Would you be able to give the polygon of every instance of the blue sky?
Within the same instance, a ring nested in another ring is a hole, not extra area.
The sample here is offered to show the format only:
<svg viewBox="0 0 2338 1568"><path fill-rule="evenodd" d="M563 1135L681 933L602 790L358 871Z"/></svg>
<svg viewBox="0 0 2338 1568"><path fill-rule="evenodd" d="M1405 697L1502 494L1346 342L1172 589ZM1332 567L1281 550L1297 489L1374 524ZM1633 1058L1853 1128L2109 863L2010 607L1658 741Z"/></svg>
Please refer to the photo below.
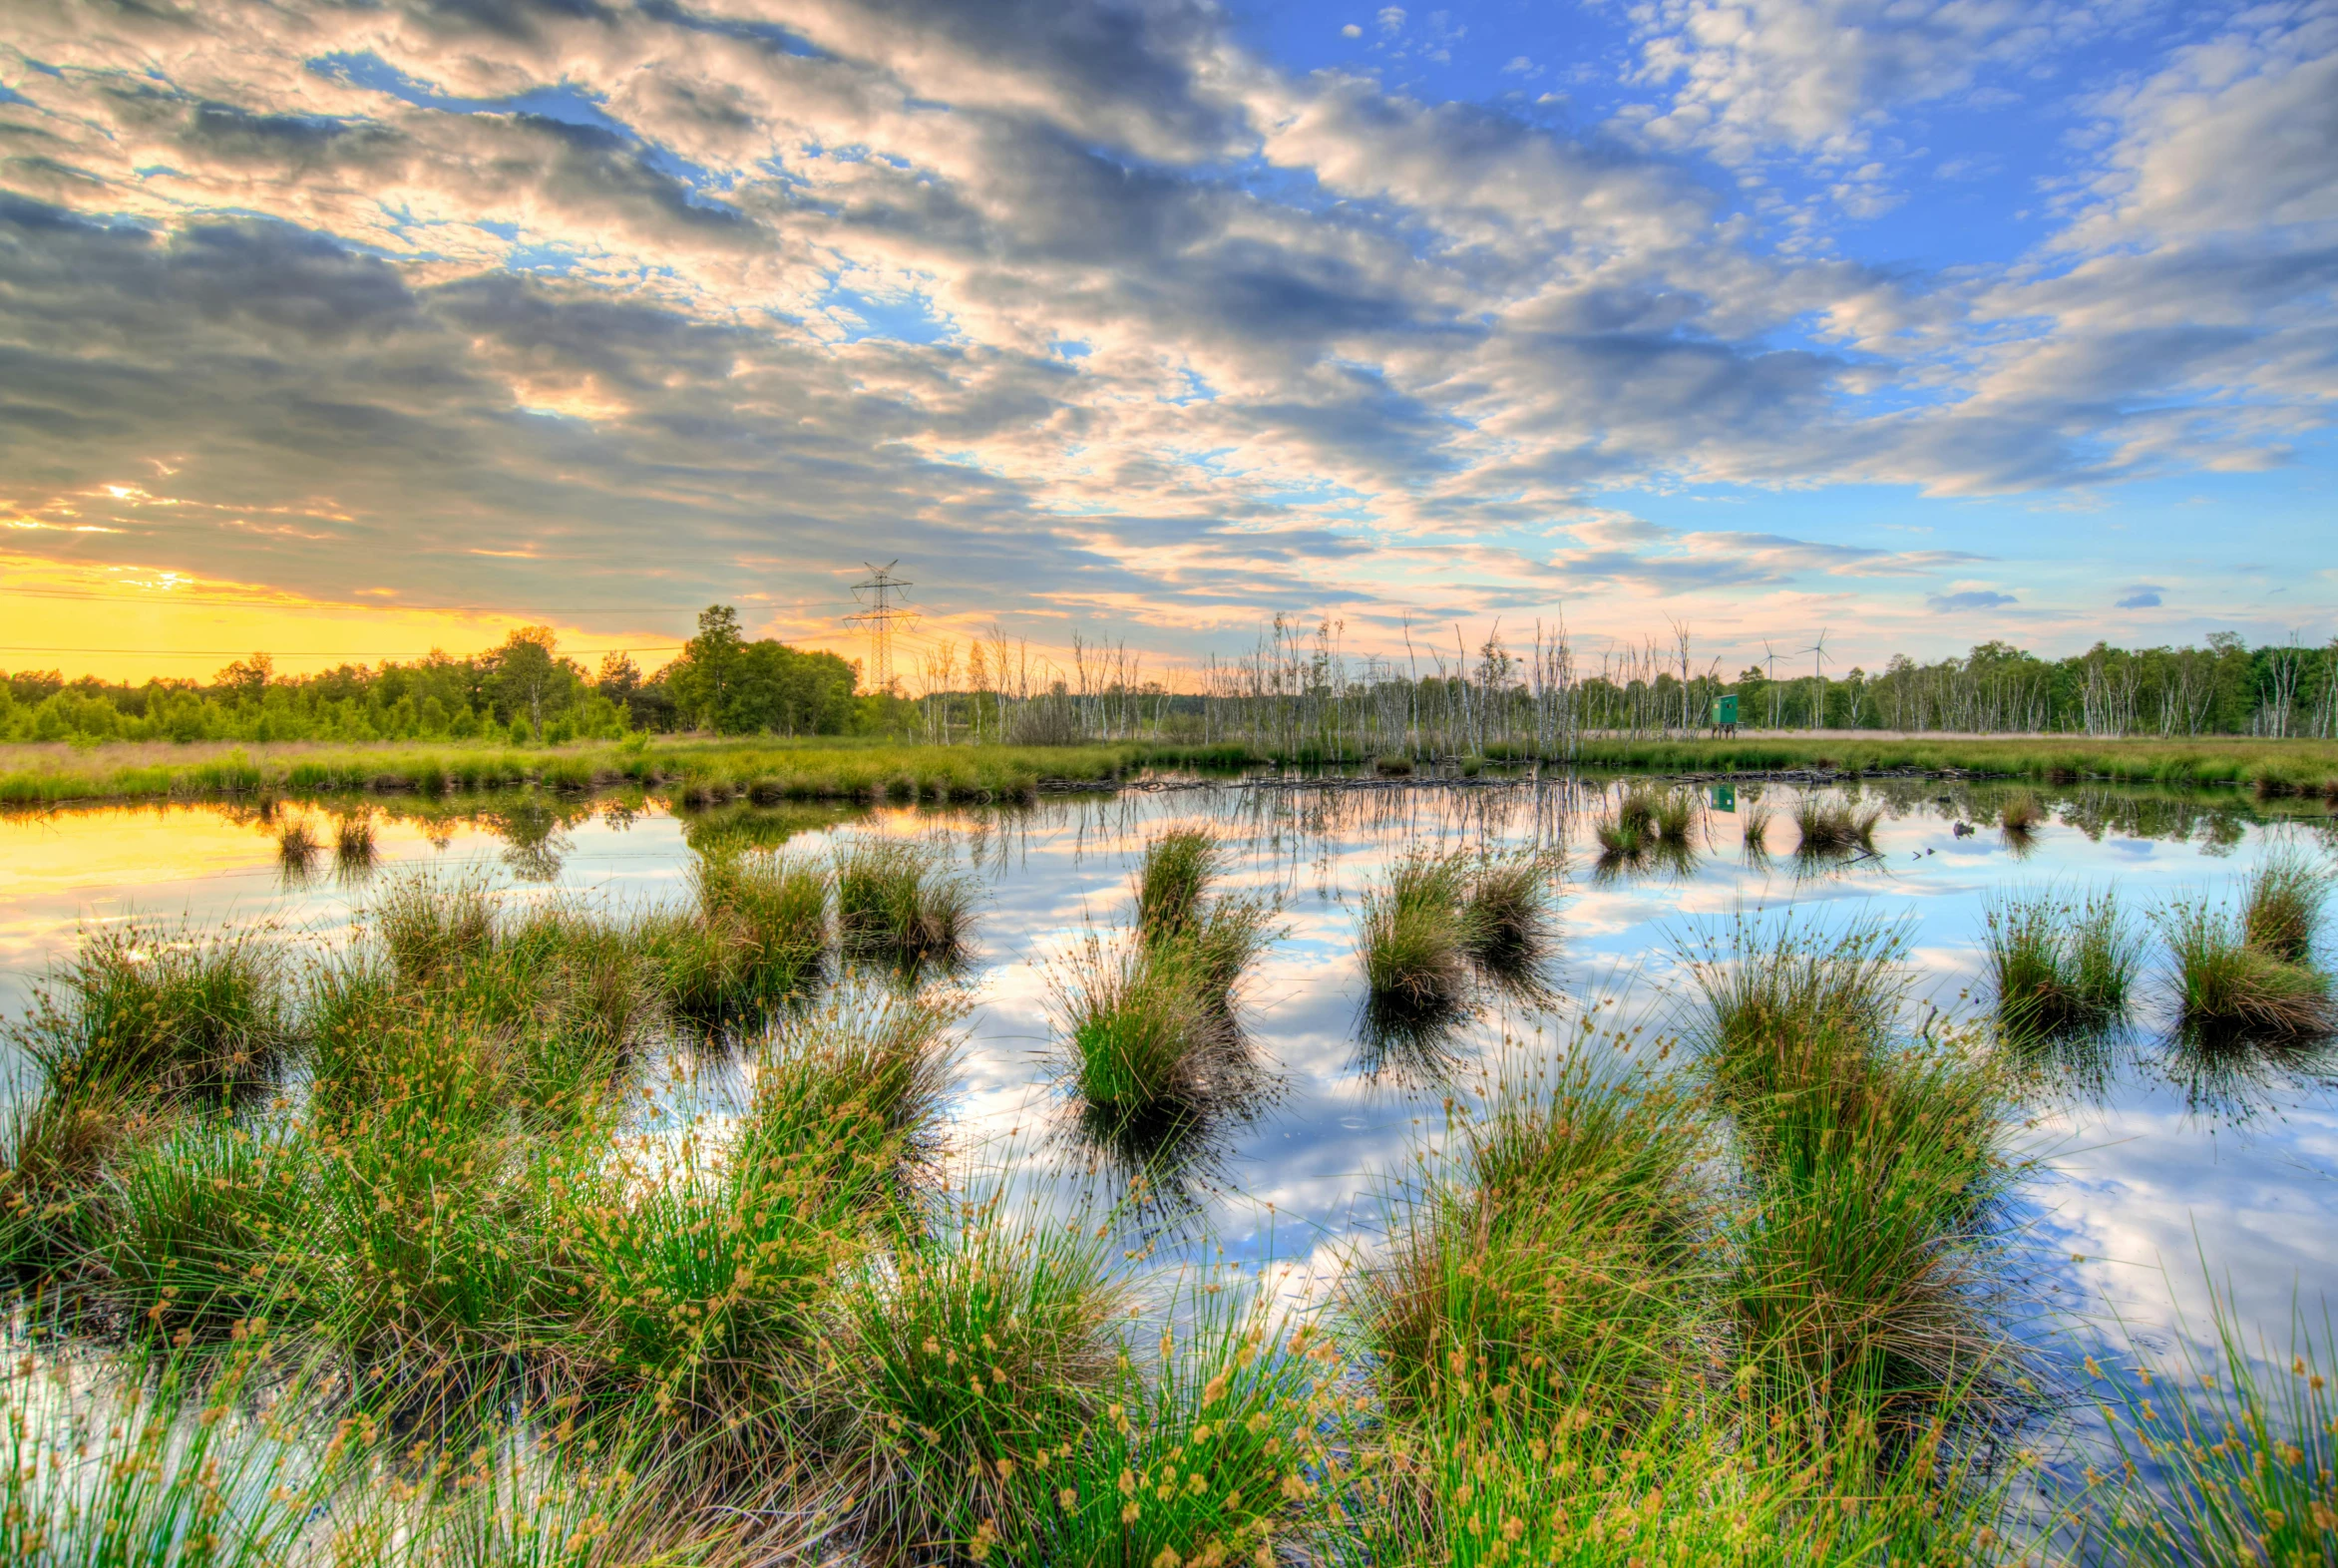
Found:
<svg viewBox="0 0 2338 1568"><path fill-rule="evenodd" d="M994 623L1045 646L1110 634L1169 660L1244 646L1276 611L1340 619L1350 646L1388 645L1408 625L1565 620L1588 637L1634 639L1686 621L1725 658L1826 627L1852 660L1948 652L1997 636L2039 647L2338 632L2330 420L2338 375L2338 6L2096 0L1687 0L1412 7L713 0L680 3L107 7L31 0L0 17L0 582L141 571L207 589L322 605L612 606L561 620L597 638L674 632L714 597L782 636L836 642L861 560L901 557L920 582L926 646Z"/></svg>

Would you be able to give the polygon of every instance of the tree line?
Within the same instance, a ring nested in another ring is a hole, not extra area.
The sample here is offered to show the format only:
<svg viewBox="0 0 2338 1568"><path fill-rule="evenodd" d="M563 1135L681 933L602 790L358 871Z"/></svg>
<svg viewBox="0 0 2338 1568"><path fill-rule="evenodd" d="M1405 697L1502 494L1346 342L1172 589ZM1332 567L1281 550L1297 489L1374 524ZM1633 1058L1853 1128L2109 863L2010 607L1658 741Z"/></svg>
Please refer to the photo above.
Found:
<svg viewBox="0 0 2338 1568"><path fill-rule="evenodd" d="M562 653L552 627L514 629L501 645L463 658L437 650L420 660L342 665L310 675L279 675L264 651L228 664L208 682L164 677L131 684L88 677L68 681L56 670L0 674L0 739L16 741L200 740L349 742L400 739L501 739L519 745L617 736L644 731L706 730L724 734L835 735L893 728L900 699L858 693L858 667L836 656L745 636L732 606L711 605L679 657L646 677L628 652L607 652L593 672Z"/></svg>

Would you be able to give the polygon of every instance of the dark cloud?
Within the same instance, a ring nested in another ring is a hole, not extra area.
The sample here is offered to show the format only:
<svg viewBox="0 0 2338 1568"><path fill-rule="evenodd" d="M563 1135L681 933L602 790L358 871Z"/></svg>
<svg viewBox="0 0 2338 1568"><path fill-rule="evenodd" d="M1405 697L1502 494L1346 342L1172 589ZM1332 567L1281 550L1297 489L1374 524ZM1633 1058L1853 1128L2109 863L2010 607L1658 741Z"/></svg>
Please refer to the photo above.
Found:
<svg viewBox="0 0 2338 1568"><path fill-rule="evenodd" d="M2018 602L2015 595L1988 590L1966 590L1949 593L1929 595L1927 599L1928 607L1937 613L1953 613L1997 608Z"/></svg>
<svg viewBox="0 0 2338 1568"><path fill-rule="evenodd" d="M2115 601L2115 607L2125 609L2156 608L2161 606L2164 589L2153 585L2140 585L2129 589L2125 595Z"/></svg>

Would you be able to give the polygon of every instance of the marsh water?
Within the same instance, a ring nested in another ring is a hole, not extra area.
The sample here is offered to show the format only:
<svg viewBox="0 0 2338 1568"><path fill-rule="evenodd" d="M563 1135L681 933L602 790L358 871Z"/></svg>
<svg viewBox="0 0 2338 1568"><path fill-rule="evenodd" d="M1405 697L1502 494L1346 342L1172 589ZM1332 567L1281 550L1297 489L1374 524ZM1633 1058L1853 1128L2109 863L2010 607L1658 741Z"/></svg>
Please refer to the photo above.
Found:
<svg viewBox="0 0 2338 1568"><path fill-rule="evenodd" d="M1293 1279L1323 1278L1375 1228L1378 1194L1444 1137L1448 1107L1489 1069L1565 1046L1599 1004L1647 1058L1686 1009L1681 951L1754 912L1834 925L1865 917L1909 923L1918 1008L1977 1018L1987 1004L1980 944L1989 900L2014 889L2113 890L2137 917L2176 897L2223 894L2268 850L2288 844L2338 864L2338 835L2320 808L2279 815L2239 794L2074 787L2041 791L2050 819L2026 836L1994 827L2005 787L1907 778L1849 786L1885 811L1871 856L1796 858L1792 784L1702 784L1695 848L1634 863L1601 862L1590 828L1622 781L1525 779L1428 782L1250 778L1048 796L1025 806L673 810L653 798L517 796L375 807L372 856L287 875L276 840L286 814L310 816L330 844L330 808L199 804L72 810L0 818L0 1009L16 1016L85 926L143 920L167 930L251 926L290 944L328 948L346 939L383 880L418 870L489 878L521 898L580 898L622 908L682 897L699 845L740 836L813 855L850 832L934 836L980 885L975 948L955 980L971 999L950 1135L961 1164L1121 1199L1140 1267L1198 1255L1290 1265ZM2278 1353L2298 1309L2318 1328L2338 1281L2338 1057L2311 1050L2199 1060L2172 1038L2155 967L2129 1031L2027 1064L2017 1146L2034 1164L2021 1190L2010 1257L2031 1334L2071 1346L2112 1320L2145 1342L2206 1323L2210 1281ZM1049 1012L1049 970L1088 931L1126 927L1131 873L1149 836L1172 824L1208 827L1233 846L1228 888L1277 898L1282 935L1250 976L1244 1019L1264 1075L1255 1098L1208 1126L1130 1202L1116 1152L1084 1141L1062 1089ZM1419 848L1533 845L1561 858L1560 943L1539 997L1489 993L1475 1015L1444 1036L1387 1040L1366 1029L1355 944L1361 897L1398 856ZM1757 801L1774 811L1766 854L1744 831Z"/></svg>

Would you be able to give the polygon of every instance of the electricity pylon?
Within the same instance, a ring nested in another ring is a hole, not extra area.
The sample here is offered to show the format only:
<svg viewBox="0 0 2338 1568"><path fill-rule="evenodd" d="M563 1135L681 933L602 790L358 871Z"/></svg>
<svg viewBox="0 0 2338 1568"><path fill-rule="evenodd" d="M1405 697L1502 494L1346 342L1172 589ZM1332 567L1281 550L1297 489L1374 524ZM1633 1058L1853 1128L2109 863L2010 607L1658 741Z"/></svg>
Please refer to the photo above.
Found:
<svg viewBox="0 0 2338 1568"><path fill-rule="evenodd" d="M907 596L905 590L914 585L893 575L897 560L880 569L864 563L870 578L852 587L857 600L867 607L860 613L846 617L847 623L859 625L870 637L871 653L868 674L871 690L890 693L894 683L891 641L897 623L905 632L916 619L916 612L894 602L895 595Z"/></svg>

